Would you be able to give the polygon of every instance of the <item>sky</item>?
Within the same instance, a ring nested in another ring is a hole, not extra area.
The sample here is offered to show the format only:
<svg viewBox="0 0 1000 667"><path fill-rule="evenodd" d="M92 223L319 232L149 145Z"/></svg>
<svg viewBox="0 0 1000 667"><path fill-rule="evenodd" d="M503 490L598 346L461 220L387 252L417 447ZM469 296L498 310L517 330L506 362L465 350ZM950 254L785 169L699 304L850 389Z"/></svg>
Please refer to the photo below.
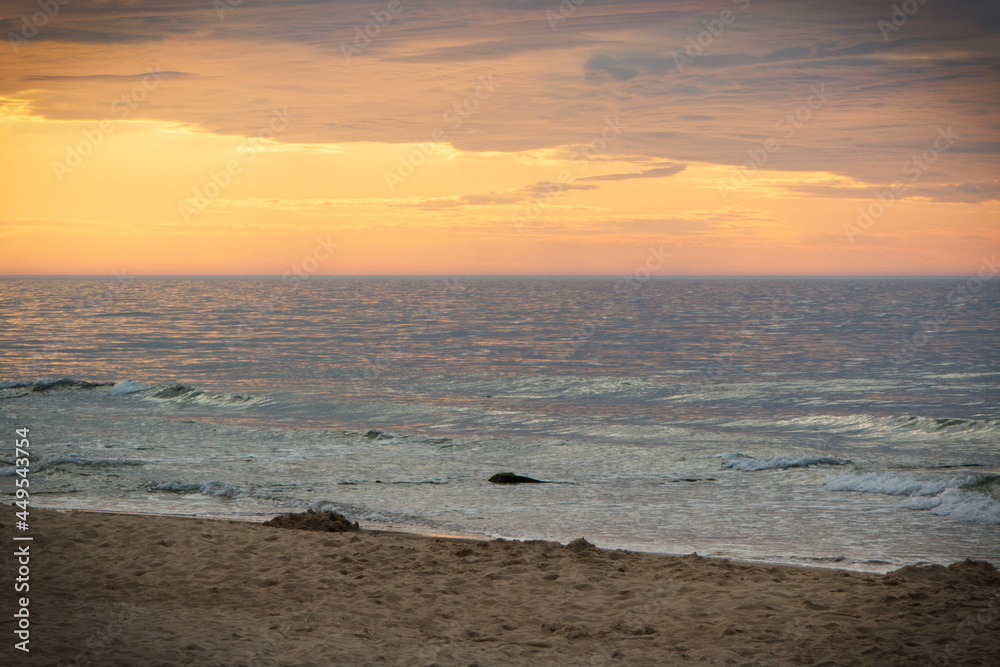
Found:
<svg viewBox="0 0 1000 667"><path fill-rule="evenodd" d="M818 1L808 0L513 1L129 0L0 0L0 275L617 275L647 272L662 275L974 275L1000 248L1000 11L995 0Z"/></svg>

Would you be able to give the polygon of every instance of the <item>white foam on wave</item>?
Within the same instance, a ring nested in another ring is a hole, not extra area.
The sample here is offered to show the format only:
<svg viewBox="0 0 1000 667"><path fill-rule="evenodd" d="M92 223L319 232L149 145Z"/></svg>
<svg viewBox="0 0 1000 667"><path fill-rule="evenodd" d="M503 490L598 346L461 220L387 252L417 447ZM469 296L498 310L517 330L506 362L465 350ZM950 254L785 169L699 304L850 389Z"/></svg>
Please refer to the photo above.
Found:
<svg viewBox="0 0 1000 667"><path fill-rule="evenodd" d="M206 496L231 498L236 498L247 494L234 486L217 480L201 483L167 482L152 485L151 490L175 493L192 493L196 492Z"/></svg>
<svg viewBox="0 0 1000 667"><path fill-rule="evenodd" d="M1000 375L998 372L967 372L963 373L932 374L924 376L927 379L935 380L936 379L962 379L982 377L989 377L997 375Z"/></svg>
<svg viewBox="0 0 1000 667"><path fill-rule="evenodd" d="M62 465L71 464L81 467L101 467L134 466L145 465L144 461L129 459L118 459L92 458L80 456L55 456L46 458L30 467L30 472L35 473L55 468ZM0 476L11 476L16 474L17 467L0 468Z"/></svg>
<svg viewBox="0 0 1000 667"><path fill-rule="evenodd" d="M993 524L1000 524L1000 502L989 495L951 488L936 496L926 497L913 497L903 502L902 506L911 509L928 511L932 514L946 516L966 521Z"/></svg>
<svg viewBox="0 0 1000 667"><path fill-rule="evenodd" d="M840 432L862 430L866 430L879 427L884 420L872 415L864 414L855 414L853 415L812 415L794 418L777 422L779 424L795 426L819 427L829 431Z"/></svg>
<svg viewBox="0 0 1000 667"><path fill-rule="evenodd" d="M110 392L111 395L126 395L140 392L149 389L150 387L134 381L129 381L128 380L118 382L113 386Z"/></svg>
<svg viewBox="0 0 1000 667"><path fill-rule="evenodd" d="M955 476L922 475L882 472L853 472L830 478L823 485L830 490L872 493L908 497L901 504L902 508L927 511L936 515L947 516L965 521L993 524L1000 524L1000 502L983 490L998 479L996 475L983 475L979 474Z"/></svg>
<svg viewBox="0 0 1000 667"><path fill-rule="evenodd" d="M980 481L983 476L973 476L962 478L939 476L917 476L898 473L876 472L852 472L828 479L823 485L834 491L849 491L895 495L920 496L939 494L948 489L966 485L975 481Z"/></svg>
<svg viewBox="0 0 1000 667"><path fill-rule="evenodd" d="M243 394L207 392L188 385L176 384L174 385L162 385L141 390L143 397L149 400L185 404L193 403L208 406L238 408L246 407L263 402L262 398Z"/></svg>
<svg viewBox="0 0 1000 667"><path fill-rule="evenodd" d="M814 465L846 465L852 463L848 460L829 456L807 455L796 456L780 455L763 458L756 458L740 453L717 455L723 462L723 468L737 470L745 472L754 472L764 470L783 469L799 467L808 467Z"/></svg>
<svg viewBox="0 0 1000 667"><path fill-rule="evenodd" d="M946 418L935 418L916 416L908 416L891 418L890 425L898 429L908 431L918 431L937 434L952 434L970 432L995 431L999 425L996 421L988 419L977 420Z"/></svg>
<svg viewBox="0 0 1000 667"><path fill-rule="evenodd" d="M880 416L868 414L853 414L841 415L816 414L775 421L758 419L742 419L729 422L729 426L748 426L756 428L790 427L796 429L805 428L811 431L819 428L825 432L846 434L876 431L891 434L903 432L932 434L936 436L945 435L958 435L970 433L988 432L1000 429L1000 423L990 419L968 419L929 417L912 415L902 416Z"/></svg>

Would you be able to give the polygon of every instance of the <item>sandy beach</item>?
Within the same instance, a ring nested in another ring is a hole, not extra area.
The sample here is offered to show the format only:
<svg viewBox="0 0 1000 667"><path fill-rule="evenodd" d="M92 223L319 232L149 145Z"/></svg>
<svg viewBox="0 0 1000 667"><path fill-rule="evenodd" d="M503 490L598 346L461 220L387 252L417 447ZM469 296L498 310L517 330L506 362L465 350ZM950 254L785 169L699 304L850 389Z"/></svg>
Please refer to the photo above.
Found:
<svg viewBox="0 0 1000 667"><path fill-rule="evenodd" d="M14 649L8 629L3 664L62 665L663 665L992 665L1000 654L1000 574L987 563L969 561L948 567L910 567L885 575L596 549L581 539L567 546L546 542L481 541L370 531L326 533L190 518L33 510L30 574L30 656ZM3 574L9 609L18 565L10 548L4 550ZM4 541L12 545L13 521L2 518Z"/></svg>

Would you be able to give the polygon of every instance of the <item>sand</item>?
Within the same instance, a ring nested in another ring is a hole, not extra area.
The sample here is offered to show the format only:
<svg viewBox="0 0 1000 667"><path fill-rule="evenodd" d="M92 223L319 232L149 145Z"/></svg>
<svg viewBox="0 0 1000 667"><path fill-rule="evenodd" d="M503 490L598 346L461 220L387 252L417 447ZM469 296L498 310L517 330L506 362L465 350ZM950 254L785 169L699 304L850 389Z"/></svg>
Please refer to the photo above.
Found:
<svg viewBox="0 0 1000 667"><path fill-rule="evenodd" d="M14 650L9 611L0 664L63 665L642 665L1000 665L1000 575L986 563L967 562L947 567L909 567L886 575L599 550L580 540L568 546L545 542L473 541L374 531L313 532L203 519L32 510L30 657ZM13 609L12 507L2 515L4 608Z"/></svg>

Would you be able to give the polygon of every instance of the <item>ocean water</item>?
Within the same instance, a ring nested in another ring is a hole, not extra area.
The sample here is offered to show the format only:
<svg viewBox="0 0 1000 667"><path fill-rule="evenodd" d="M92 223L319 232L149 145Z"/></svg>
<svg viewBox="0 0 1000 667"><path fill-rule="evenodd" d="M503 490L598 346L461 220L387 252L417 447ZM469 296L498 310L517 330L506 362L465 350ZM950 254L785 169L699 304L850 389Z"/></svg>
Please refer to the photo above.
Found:
<svg viewBox="0 0 1000 667"><path fill-rule="evenodd" d="M1000 279L482 278L9 278L0 280L0 429L0 493L14 500L14 428L29 428L32 437L31 488L34 506L258 518L309 507L336 509L363 523L438 532L568 541L582 535L598 546L879 570L921 562L949 563L969 556L1000 564L1000 309ZM503 470L555 483L500 487L485 480Z"/></svg>

